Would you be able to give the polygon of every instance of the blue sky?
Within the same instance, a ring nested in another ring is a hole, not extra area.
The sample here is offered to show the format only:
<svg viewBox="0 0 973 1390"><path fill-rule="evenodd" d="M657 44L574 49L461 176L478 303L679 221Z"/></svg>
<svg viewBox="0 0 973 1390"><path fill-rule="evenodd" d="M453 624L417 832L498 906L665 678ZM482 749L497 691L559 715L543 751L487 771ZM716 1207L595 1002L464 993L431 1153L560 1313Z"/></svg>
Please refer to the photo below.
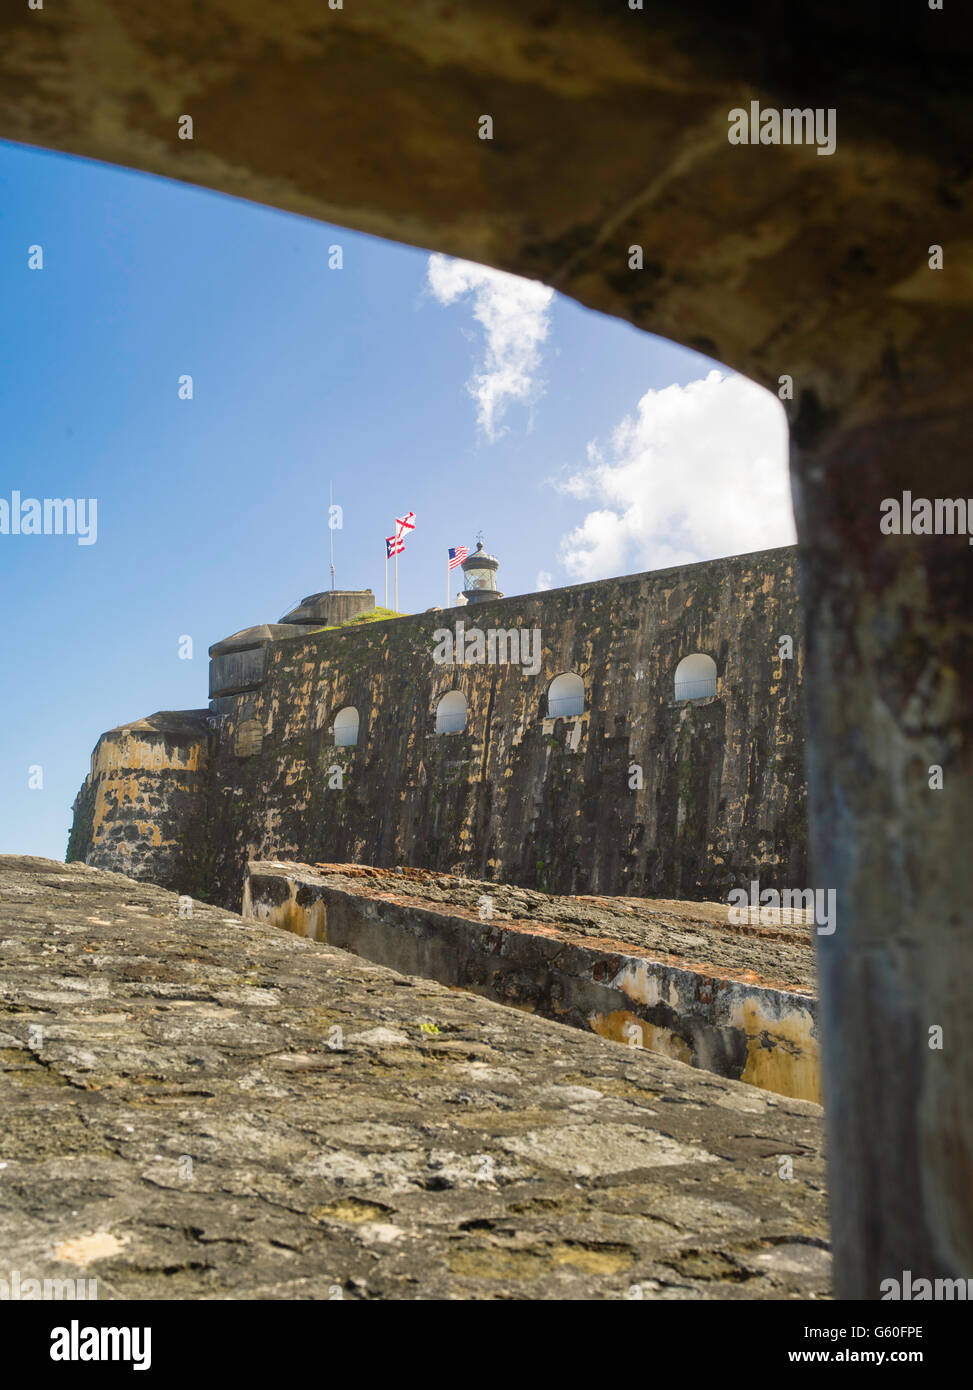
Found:
<svg viewBox="0 0 973 1390"><path fill-rule="evenodd" d="M453 276L453 297L433 291L429 254L181 185L72 158L0 143L0 284L4 316L0 353L1 497L97 498L97 542L83 547L71 536L0 534L0 575L6 636L0 699L0 851L64 856L73 800L100 732L155 711L207 705L207 646L244 626L277 619L302 596L328 587L328 488L344 511L335 539L337 587L370 588L383 600L384 542L396 515L414 509L418 524L400 566L400 609L415 612L444 601L446 546L473 543L478 528L501 561L500 586L507 594L788 542L774 429L750 382L706 377L717 364L558 297L523 306L511 277ZM724 524L741 492L732 479L746 466L774 503L755 531L747 517L768 507L740 506L736 526ZM698 453L700 510L693 503L691 453ZM43 270L28 269L28 247L43 246ZM179 400L179 377L193 377L194 399ZM43 768L43 789L28 788L28 768ZM194 659L178 658L182 635L193 637ZM343 268L329 269L329 247L342 247Z"/></svg>

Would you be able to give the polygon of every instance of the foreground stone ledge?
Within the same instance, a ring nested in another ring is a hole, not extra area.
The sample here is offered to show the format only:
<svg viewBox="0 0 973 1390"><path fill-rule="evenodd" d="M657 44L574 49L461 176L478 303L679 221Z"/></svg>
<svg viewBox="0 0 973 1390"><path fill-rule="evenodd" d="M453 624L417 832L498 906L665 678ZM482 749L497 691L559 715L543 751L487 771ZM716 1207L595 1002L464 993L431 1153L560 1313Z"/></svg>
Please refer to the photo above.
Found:
<svg viewBox="0 0 973 1390"><path fill-rule="evenodd" d="M246 868L243 914L353 952L373 961L509 1004L766 1089L805 1100L820 1101L820 1068L816 1015L813 927L804 923L769 926L729 923L726 904L580 896L568 897L414 868L384 869L369 866L252 861Z"/></svg>
<svg viewBox="0 0 973 1390"><path fill-rule="evenodd" d="M590 1299L657 1298L807 1298L827 1295L829 1270L819 1107L702 1073L663 1056L616 1047L588 1034L412 977L201 903L182 921L175 894L112 873L39 859L0 857L0 1182L0 1275L18 1269L22 1278L97 1277L101 1298L465 1298ZM793 1160L793 1180L778 1177L783 1157Z"/></svg>

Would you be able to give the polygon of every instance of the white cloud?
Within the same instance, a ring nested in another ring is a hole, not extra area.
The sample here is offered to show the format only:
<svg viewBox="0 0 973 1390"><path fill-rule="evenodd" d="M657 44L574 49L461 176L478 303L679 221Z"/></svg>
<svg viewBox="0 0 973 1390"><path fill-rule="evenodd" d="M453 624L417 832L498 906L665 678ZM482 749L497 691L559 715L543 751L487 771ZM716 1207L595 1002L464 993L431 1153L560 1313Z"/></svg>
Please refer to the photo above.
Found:
<svg viewBox="0 0 973 1390"><path fill-rule="evenodd" d="M544 570L540 570L537 575L536 582L536 587L537 591L545 591L553 588L553 577L551 573Z"/></svg>
<svg viewBox="0 0 973 1390"><path fill-rule="evenodd" d="M712 371L705 379L644 394L635 416L626 417L614 431L607 450L590 443L587 466L555 487L563 493L600 504L561 542L560 559L570 576L583 580L670 566L793 543L795 536L788 477L786 416L777 397L744 377Z"/></svg>
<svg viewBox="0 0 973 1390"><path fill-rule="evenodd" d="M528 280L476 264L432 253L427 266L427 281L438 303L447 305L471 294L474 317L482 327L485 335L484 354L466 388L477 403L477 421L492 442L506 431L498 428L510 402L531 403L540 393L543 385L534 378L541 361L541 346L550 332L549 308L555 291L535 281Z"/></svg>

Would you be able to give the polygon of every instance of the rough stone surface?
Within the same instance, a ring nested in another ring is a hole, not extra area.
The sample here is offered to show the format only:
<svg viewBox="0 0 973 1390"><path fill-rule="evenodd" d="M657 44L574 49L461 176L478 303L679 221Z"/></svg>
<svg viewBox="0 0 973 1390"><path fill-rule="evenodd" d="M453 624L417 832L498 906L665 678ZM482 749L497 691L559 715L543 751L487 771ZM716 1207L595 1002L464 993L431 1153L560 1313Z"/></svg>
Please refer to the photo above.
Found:
<svg viewBox="0 0 973 1390"><path fill-rule="evenodd" d="M819 1102L820 1079L811 927L787 925L730 924L726 904L652 903L632 899L558 898L526 890L410 869L382 871L361 866L307 865L250 861L244 888L243 914L356 953L409 974L417 974L584 1029L786 1095Z"/></svg>
<svg viewBox="0 0 973 1390"><path fill-rule="evenodd" d="M819 1106L777 1097L384 968L197 902L192 920L179 920L177 898L163 889L79 865L3 856L0 874L0 1265L20 1269L24 1277L98 1277L100 1297L179 1298L630 1298L635 1290L646 1298L807 1298L827 1295L829 1273ZM793 1180L777 1176L784 1156L793 1159Z"/></svg>
<svg viewBox="0 0 973 1390"><path fill-rule="evenodd" d="M717 973L727 978L754 979L810 994L815 989L814 927L801 921L761 924L758 920L731 924L726 903L549 894L512 885L472 879L408 867L389 869L343 864L291 865L276 867L281 876L302 868L326 886L372 898L440 908L467 919L480 921L480 902L488 895L492 921L512 925L549 927L567 936L632 948L686 969ZM248 878L270 872L276 866L255 861L248 865Z"/></svg>

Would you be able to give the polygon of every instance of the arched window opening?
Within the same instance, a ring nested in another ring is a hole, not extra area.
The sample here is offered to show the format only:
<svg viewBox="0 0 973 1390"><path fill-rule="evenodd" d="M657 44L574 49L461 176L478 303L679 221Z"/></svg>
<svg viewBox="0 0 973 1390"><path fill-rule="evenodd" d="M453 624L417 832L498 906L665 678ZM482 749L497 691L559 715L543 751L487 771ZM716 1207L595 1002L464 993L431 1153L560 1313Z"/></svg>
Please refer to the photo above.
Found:
<svg viewBox="0 0 973 1390"><path fill-rule="evenodd" d="M347 747L354 746L358 743L359 721L359 715L357 709L353 707L344 707L337 714L334 721L334 735L336 747Z"/></svg>
<svg viewBox="0 0 973 1390"><path fill-rule="evenodd" d="M717 669L715 661L708 654L695 653L684 658L679 662L675 674L675 700L692 700L715 696L717 692Z"/></svg>
<svg viewBox="0 0 973 1390"><path fill-rule="evenodd" d="M567 672L559 675L553 680L548 690L548 717L573 717L584 713L585 691L583 679L575 672Z"/></svg>
<svg viewBox="0 0 973 1390"><path fill-rule="evenodd" d="M465 695L460 691L453 690L445 694L439 702L436 713L436 734L443 734L459 733L465 730L467 718L467 703Z"/></svg>

